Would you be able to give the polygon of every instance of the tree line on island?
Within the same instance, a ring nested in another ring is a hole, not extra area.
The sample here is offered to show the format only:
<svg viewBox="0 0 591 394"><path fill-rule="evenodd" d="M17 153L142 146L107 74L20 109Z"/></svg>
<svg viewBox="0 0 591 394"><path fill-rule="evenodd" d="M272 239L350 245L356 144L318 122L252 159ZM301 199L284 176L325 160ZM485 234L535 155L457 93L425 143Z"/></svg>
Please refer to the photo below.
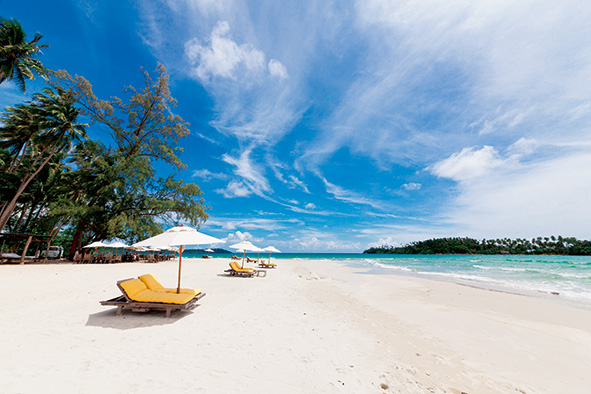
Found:
<svg viewBox="0 0 591 394"><path fill-rule="evenodd" d="M484 239L480 241L475 239L464 237L439 238L413 242L403 246L397 247L386 245L367 249L362 253L375 254L492 254L572 255L582 255L587 256L591 255L591 241L585 240L578 240L573 237L552 236L527 239Z"/></svg>
<svg viewBox="0 0 591 394"><path fill-rule="evenodd" d="M113 97L106 101L95 96L91 83L81 76L72 76L63 70L57 71L49 70L35 58L46 45L38 45L43 36L38 33L28 42L19 21L0 18L0 83L12 80L23 93L26 89L26 81L41 76L46 86L29 100L5 108L0 115L0 233L24 233L50 235L53 244L64 246L70 257L85 244L98 240L118 238L132 242L160 233L164 224L186 223L197 227L208 217L199 186L176 178L178 172L186 167L179 157L182 151L179 140L189 135L188 123L171 111L177 101L170 95L167 70L159 63L153 76L144 70L144 85L139 89L130 86L124 87L123 98ZM91 126L102 132L109 144L89 138L85 131ZM165 177L157 176L154 169L156 162L167 165L171 174Z"/></svg>

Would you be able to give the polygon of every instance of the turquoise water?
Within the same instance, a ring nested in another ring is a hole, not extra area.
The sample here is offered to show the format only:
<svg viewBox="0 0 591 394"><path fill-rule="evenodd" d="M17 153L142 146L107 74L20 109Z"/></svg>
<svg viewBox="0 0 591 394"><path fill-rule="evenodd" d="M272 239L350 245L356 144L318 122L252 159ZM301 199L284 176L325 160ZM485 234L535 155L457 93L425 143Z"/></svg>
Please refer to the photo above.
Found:
<svg viewBox="0 0 591 394"><path fill-rule="evenodd" d="M470 285L483 288L541 296L558 299L582 306L591 307L591 256L540 256L506 255L396 255L301 253L282 253L272 255L272 260L297 259L334 261L362 268L369 267L370 273L381 274L392 273L426 277ZM228 257L231 255L211 254L215 257ZM264 259L268 258L268 254L261 254ZM257 254L248 253L251 258ZM196 255L187 257L201 257Z"/></svg>

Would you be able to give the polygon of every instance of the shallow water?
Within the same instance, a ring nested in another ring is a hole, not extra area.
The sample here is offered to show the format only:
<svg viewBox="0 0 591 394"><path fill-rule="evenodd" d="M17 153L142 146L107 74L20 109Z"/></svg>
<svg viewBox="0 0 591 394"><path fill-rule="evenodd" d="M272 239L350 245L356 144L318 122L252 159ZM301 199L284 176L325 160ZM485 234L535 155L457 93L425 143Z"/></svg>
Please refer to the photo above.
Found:
<svg viewBox="0 0 591 394"><path fill-rule="evenodd" d="M283 253L271 255L273 260L298 259L332 261L339 262L363 268L371 268L370 273L379 274L393 273L427 277L490 289L555 298L580 306L591 307L591 256L541 256L519 255L388 255L325 253ZM230 255L211 255L217 257L230 257ZM260 256L266 259L268 254ZM196 255L187 257L201 257Z"/></svg>

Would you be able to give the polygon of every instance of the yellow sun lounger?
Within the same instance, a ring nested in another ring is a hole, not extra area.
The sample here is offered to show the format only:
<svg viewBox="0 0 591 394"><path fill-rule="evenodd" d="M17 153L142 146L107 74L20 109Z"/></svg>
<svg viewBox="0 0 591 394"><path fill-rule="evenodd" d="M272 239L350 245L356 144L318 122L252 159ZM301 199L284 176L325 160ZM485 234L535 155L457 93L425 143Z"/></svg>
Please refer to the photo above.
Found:
<svg viewBox="0 0 591 394"><path fill-rule="evenodd" d="M145 284L148 289L159 292L170 293L177 293L177 288L165 288L156 278L153 274L146 274L139 277L140 280ZM201 293L202 289L181 288L180 291L181 294L190 294L194 296Z"/></svg>
<svg viewBox="0 0 591 394"><path fill-rule="evenodd" d="M231 261L230 264L230 269L224 271L234 276L236 275L241 276L246 276L250 277L257 276L261 276L261 274L263 274L262 276L266 276L266 271L261 270L257 270L253 268L241 268L236 261Z"/></svg>
<svg viewBox="0 0 591 394"><path fill-rule="evenodd" d="M117 306L117 315L121 315L123 308L130 307L133 312L147 312L151 310L162 310L166 311L166 317L170 317L172 311L179 310L191 310L195 308L199 299L205 296L205 293L191 289L184 290L193 290L196 294L188 293L171 293L164 291L160 291L150 290L142 280L138 279L127 279L116 282L123 295L109 300L99 302L105 306L110 305Z"/></svg>
<svg viewBox="0 0 591 394"><path fill-rule="evenodd" d="M274 263L265 263L264 260L261 260L259 263L259 267L264 268L276 268L276 264Z"/></svg>

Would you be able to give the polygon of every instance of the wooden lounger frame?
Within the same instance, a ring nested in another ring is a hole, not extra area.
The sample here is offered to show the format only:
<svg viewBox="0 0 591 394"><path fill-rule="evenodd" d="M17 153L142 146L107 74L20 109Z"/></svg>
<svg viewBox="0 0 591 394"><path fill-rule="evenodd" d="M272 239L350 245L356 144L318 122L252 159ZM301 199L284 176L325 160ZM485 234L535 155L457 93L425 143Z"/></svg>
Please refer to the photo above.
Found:
<svg viewBox="0 0 591 394"><path fill-rule="evenodd" d="M224 271L225 272L229 273L229 275L234 276L245 276L249 277L260 276L263 274L262 276L266 276L266 271L262 270L257 270L250 272L238 272L231 268Z"/></svg>
<svg viewBox="0 0 591 394"><path fill-rule="evenodd" d="M133 278L117 281L117 285L123 294L112 299L100 302L101 305L106 306L112 305L117 307L116 315L122 315L123 308L130 307L133 312L147 312L151 310L164 310L166 313L165 317L170 318L172 311L179 310L193 310L197 305L197 301L205 296L207 294L203 292L196 295L195 297L185 304L154 303L146 302L142 302L131 300L127 295L125 291L120 284Z"/></svg>

